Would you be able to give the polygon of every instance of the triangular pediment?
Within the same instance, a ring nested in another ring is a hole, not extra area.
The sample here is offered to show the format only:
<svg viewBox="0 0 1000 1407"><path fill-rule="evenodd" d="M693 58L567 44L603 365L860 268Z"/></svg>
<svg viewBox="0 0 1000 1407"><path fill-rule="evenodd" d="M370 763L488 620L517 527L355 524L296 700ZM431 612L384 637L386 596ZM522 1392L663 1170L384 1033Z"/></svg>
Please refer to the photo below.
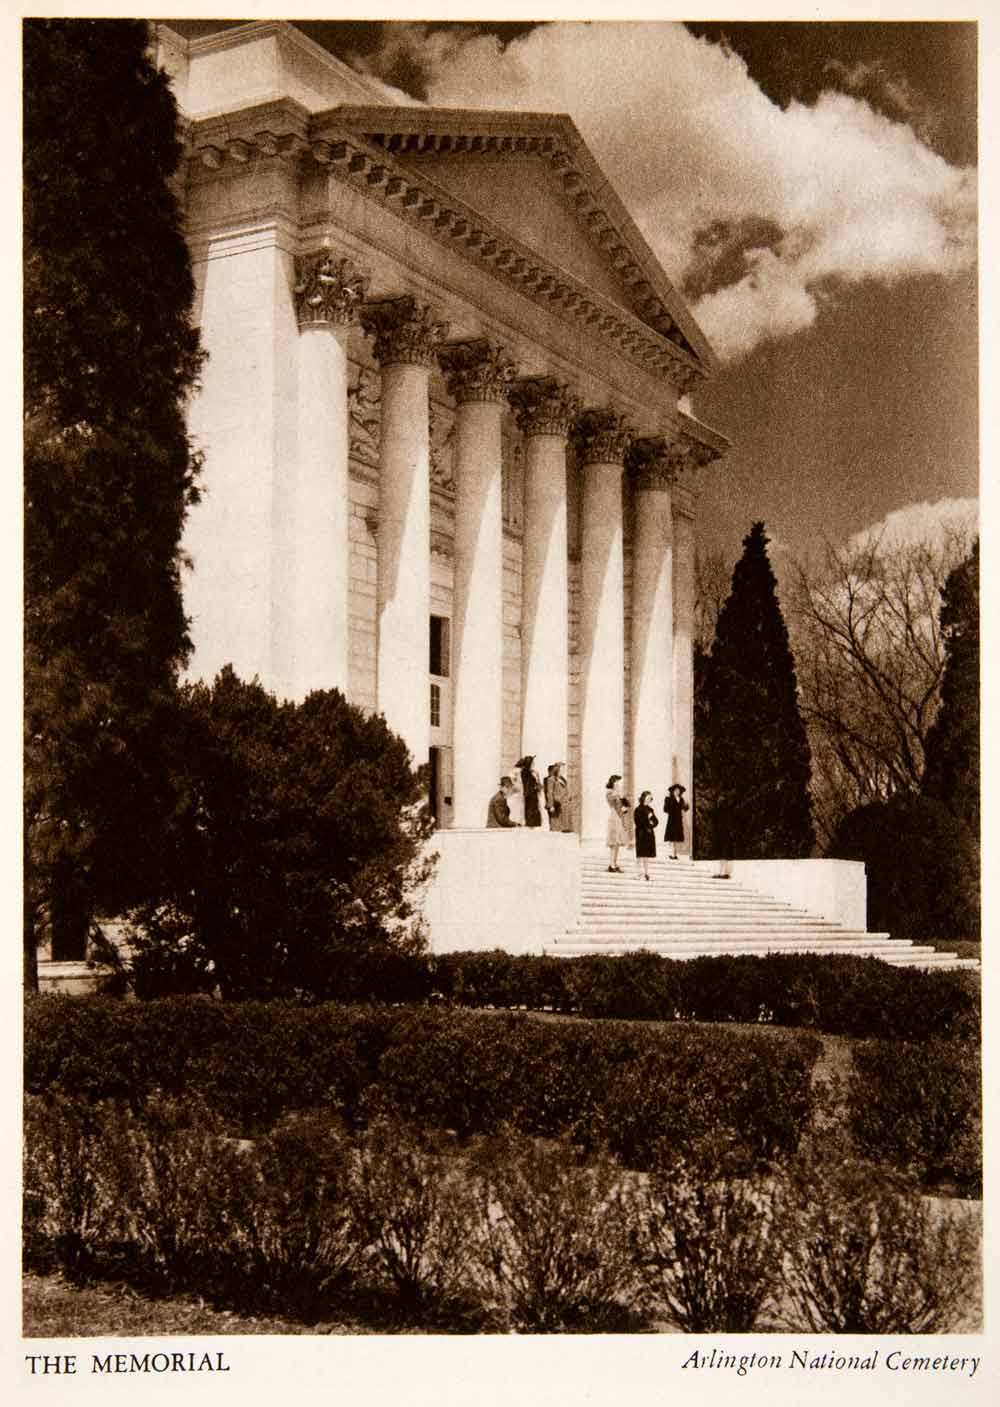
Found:
<svg viewBox="0 0 1000 1407"><path fill-rule="evenodd" d="M566 115L401 107L343 107L334 110L338 126L385 150L395 168L411 170L509 234L519 246L530 250L668 340L705 373L717 364L709 344L572 123Z"/></svg>

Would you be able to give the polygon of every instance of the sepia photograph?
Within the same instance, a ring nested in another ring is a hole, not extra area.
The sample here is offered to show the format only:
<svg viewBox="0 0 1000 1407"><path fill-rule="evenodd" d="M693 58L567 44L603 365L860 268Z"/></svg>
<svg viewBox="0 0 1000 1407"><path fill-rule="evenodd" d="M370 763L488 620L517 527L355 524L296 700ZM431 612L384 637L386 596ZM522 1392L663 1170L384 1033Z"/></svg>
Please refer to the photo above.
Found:
<svg viewBox="0 0 1000 1407"><path fill-rule="evenodd" d="M744 1390L795 1403L847 1394L935 1403L1000 1385L984 1334L980 586L980 101L983 24L973 17L692 18L653 10L585 15L286 16L250 6L230 19L192 3L182 15L32 13L7 26L19 72L23 686L21 1122L19 1394L96 1398L120 1377L145 1401L280 1388L295 1362L302 1393L408 1403L694 1400Z"/></svg>

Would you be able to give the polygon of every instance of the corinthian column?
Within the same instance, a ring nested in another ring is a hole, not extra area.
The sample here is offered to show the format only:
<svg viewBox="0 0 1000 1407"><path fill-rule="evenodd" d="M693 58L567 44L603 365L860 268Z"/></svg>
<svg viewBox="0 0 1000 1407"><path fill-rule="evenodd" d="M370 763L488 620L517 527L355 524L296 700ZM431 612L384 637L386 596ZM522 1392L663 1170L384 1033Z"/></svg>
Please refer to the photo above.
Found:
<svg viewBox="0 0 1000 1407"><path fill-rule="evenodd" d="M563 384L550 377L526 378L515 385L511 398L518 411L518 424L525 438L525 502L522 566L521 684L521 751L535 756L542 776L551 762L566 761L568 746L568 586L566 444L571 423L580 412L580 403Z"/></svg>
<svg viewBox="0 0 1000 1407"><path fill-rule="evenodd" d="M375 355L381 366L381 420L378 531L378 599L377 698L389 726L404 739L417 766L427 761L430 722L428 666L430 597L429 580L430 540L429 471L429 374L447 325L437 322L431 310L409 296L365 304L361 314L362 327L375 339Z"/></svg>
<svg viewBox="0 0 1000 1407"><path fill-rule="evenodd" d="M629 456L634 508L631 656L632 793L637 799L642 789L652 790L655 806L660 807L667 788L673 781L674 608L673 603L673 536L671 491L675 470L665 438L634 440ZM688 776L682 780L690 787Z"/></svg>
<svg viewBox="0 0 1000 1407"><path fill-rule="evenodd" d="M453 672L454 825L460 828L484 826L487 805L497 785L502 759L503 695L503 556L501 423L514 368L502 349L482 339L446 345L438 355L451 393L457 403L454 431L455 459L454 601L452 626Z"/></svg>
<svg viewBox="0 0 1000 1407"><path fill-rule="evenodd" d="M679 483L674 487L672 509L674 544L673 580L674 610L674 660L673 681L674 715L673 781L681 782L688 790L689 800L693 795L693 647L695 590L694 491L690 483ZM685 840L679 851L690 853L693 845L693 808L685 819Z"/></svg>
<svg viewBox="0 0 1000 1407"><path fill-rule="evenodd" d="M622 773L624 741L624 609L622 483L623 462L631 437L624 418L609 410L589 410L577 421L582 479L581 524L580 645L581 668L581 834L583 839L603 839L606 832L607 807L603 786L610 773Z"/></svg>
<svg viewBox="0 0 1000 1407"><path fill-rule="evenodd" d="M366 289L366 280L347 259L336 259L326 250L296 259L294 293L298 325L298 438L290 543L290 616L277 654L284 661L285 693L299 701L313 689L337 687L346 693L348 680L348 474L347 337Z"/></svg>

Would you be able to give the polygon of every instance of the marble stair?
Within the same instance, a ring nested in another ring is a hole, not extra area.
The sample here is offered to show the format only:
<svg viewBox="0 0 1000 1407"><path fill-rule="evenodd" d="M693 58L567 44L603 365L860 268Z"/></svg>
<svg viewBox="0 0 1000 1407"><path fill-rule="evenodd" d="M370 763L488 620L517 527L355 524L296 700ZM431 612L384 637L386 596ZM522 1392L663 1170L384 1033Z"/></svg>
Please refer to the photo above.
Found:
<svg viewBox="0 0 1000 1407"><path fill-rule="evenodd" d="M852 930L756 892L730 878L719 879L715 865L660 857L650 862L651 880L639 878L633 855L622 851L622 875L607 872L607 851L583 851L580 919L577 927L554 939L545 951L566 956L590 953L616 954L646 949L677 959L713 954L837 953L876 957L893 965L926 968L978 968L978 962L885 934Z"/></svg>

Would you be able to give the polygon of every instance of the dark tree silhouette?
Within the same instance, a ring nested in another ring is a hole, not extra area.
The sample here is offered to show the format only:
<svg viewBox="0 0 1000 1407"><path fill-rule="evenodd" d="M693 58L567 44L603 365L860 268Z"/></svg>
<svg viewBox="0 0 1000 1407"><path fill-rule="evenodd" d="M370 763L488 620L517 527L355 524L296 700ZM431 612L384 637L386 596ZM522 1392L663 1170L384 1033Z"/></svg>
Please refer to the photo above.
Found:
<svg viewBox="0 0 1000 1407"><path fill-rule="evenodd" d="M940 708L926 739L922 795L939 801L978 838L980 830L980 639L979 616L979 544L977 539L968 558L951 572L942 593L940 624L945 646L945 663Z"/></svg>
<svg viewBox="0 0 1000 1407"><path fill-rule="evenodd" d="M720 613L710 655L699 660L695 745L696 832L699 854L731 858L791 858L809 855L815 843L809 797L810 753L798 706L795 667L768 557L764 523L755 523L744 541L744 552L734 571L731 592Z"/></svg>
<svg viewBox="0 0 1000 1407"><path fill-rule="evenodd" d="M280 703L257 683L244 683L227 667L212 685L187 686L181 693L182 731L177 765L185 802L168 834L167 884L134 913L133 984L141 996L218 987L225 998L364 998L386 989L386 965L421 948L420 926L412 921L410 892L429 872L423 846L433 826L405 743L389 730L383 719L350 705L337 690L312 692L302 704Z"/></svg>
<svg viewBox="0 0 1000 1407"><path fill-rule="evenodd" d="M838 826L827 853L833 858L863 861L866 867L868 928L873 931L886 931L898 938L952 940L979 938L978 844L975 834L939 801L909 793L901 793L887 802L872 802L849 813Z"/></svg>
<svg viewBox="0 0 1000 1407"><path fill-rule="evenodd" d="M189 320L194 289L178 206L168 182L180 159L176 107L165 76L147 56L148 28L143 21L27 20L24 25L25 689L25 960L27 985L37 985L36 950L39 923L54 925L56 950L69 951L97 911L119 908L137 894L156 859L158 825L175 803L160 740L169 734L175 676L190 649L180 591L180 536L187 507L194 497L197 465L186 437L183 408L199 367L198 337Z"/></svg>

